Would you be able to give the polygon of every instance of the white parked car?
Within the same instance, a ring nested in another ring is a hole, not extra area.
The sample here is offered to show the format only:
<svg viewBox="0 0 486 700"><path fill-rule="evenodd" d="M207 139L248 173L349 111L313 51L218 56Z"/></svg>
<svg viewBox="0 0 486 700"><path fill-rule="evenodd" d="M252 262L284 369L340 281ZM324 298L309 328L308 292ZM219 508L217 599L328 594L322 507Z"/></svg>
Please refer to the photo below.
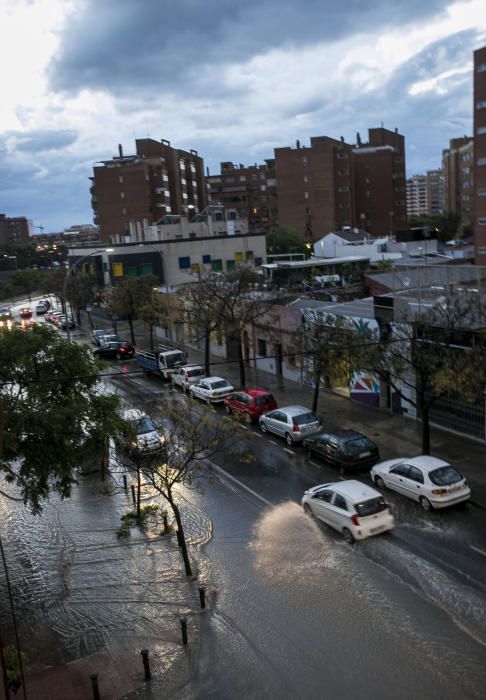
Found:
<svg viewBox="0 0 486 700"><path fill-rule="evenodd" d="M333 483L322 484L311 488L305 492L301 502L305 512L313 515L341 533L348 542L353 542L391 530L394 526L394 519L390 507L378 491L356 480L346 480Z"/></svg>
<svg viewBox="0 0 486 700"><path fill-rule="evenodd" d="M132 408L126 409L123 413L123 418L127 424L127 431L125 435L125 446L130 453L142 455L156 453L163 449L165 442L165 438L157 429L151 418L139 409Z"/></svg>
<svg viewBox="0 0 486 700"><path fill-rule="evenodd" d="M205 374L203 367L199 365L185 365L176 369L171 375L171 381L173 386L179 386L183 391L188 392L190 385L195 383L206 375Z"/></svg>
<svg viewBox="0 0 486 700"><path fill-rule="evenodd" d="M405 458L388 460L374 465L371 471L371 477L374 483L380 488L388 488L396 491L420 503L425 510L438 509L469 500L471 496L471 491L465 478L456 469L446 462L440 459L425 455L409 459Z"/></svg>
<svg viewBox="0 0 486 700"><path fill-rule="evenodd" d="M208 405L212 403L223 402L224 398L234 391L234 387L225 379L213 376L201 379L200 379L189 387L189 392L192 398L199 398L205 401Z"/></svg>
<svg viewBox="0 0 486 700"><path fill-rule="evenodd" d="M259 424L262 432L271 432L285 438L289 445L300 442L305 438L313 437L321 432L322 426L315 414L306 407L298 405L282 407L265 413L259 418Z"/></svg>

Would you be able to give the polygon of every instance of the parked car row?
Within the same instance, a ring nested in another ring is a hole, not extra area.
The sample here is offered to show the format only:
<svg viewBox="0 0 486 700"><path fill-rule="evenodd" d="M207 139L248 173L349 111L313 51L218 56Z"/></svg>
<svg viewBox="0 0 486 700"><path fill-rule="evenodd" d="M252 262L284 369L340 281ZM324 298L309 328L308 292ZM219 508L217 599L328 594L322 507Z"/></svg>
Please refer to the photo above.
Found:
<svg viewBox="0 0 486 700"><path fill-rule="evenodd" d="M43 313L46 320L52 323L62 330L71 329L75 327L75 322L72 316L63 313L62 311L47 310Z"/></svg>

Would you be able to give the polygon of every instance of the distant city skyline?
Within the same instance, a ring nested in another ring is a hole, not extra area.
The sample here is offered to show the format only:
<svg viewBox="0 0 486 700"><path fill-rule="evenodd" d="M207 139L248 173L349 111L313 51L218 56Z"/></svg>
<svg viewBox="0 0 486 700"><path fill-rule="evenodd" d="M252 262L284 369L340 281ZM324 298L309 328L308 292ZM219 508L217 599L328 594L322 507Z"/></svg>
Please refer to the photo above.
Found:
<svg viewBox="0 0 486 700"><path fill-rule="evenodd" d="M175 5L167 0L103 0L3 0L0 11L0 211L10 217L25 216L46 231L57 231L75 224L92 224L89 187L94 163L115 156L119 142L129 154L136 138L168 139L178 149L196 149L214 175L223 160L249 165L273 157L273 148L308 144L311 136L325 135L355 143L357 131L365 137L368 127L396 128L405 136L407 175L422 174L440 167L442 153L451 138L472 134L473 104L473 50L486 44L486 3L482 0L458 2L410 0L402 4L391 4L386 0L371 0L364 11L360 0L337 4L328 0L249 0L242 6L230 0L180 1Z"/></svg>

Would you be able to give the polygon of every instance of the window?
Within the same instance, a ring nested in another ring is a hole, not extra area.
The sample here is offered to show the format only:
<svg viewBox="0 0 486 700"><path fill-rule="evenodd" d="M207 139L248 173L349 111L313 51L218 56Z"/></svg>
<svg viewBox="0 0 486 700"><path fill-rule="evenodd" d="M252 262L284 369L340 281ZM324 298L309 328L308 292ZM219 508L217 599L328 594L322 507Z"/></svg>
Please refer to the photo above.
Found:
<svg viewBox="0 0 486 700"><path fill-rule="evenodd" d="M124 275L124 270L123 263L119 262L115 262L113 263L112 264L112 273L114 277L123 277Z"/></svg>
<svg viewBox="0 0 486 700"><path fill-rule="evenodd" d="M236 265L235 260L227 260L226 263L226 267L227 271L230 271L235 269Z"/></svg>
<svg viewBox="0 0 486 700"><path fill-rule="evenodd" d="M346 159L348 158L348 154L344 151L339 151L337 154L337 158L340 159Z"/></svg>
<svg viewBox="0 0 486 700"><path fill-rule="evenodd" d="M304 175L304 183L307 183L308 181L308 176L306 175Z"/></svg>
<svg viewBox="0 0 486 700"><path fill-rule="evenodd" d="M485 134L486 134L486 126L481 126L483 127L478 127L476 132L478 135Z"/></svg>
<svg viewBox="0 0 486 700"><path fill-rule="evenodd" d="M195 263L191 264L191 272L196 273L198 273L200 270L200 266L198 263Z"/></svg>
<svg viewBox="0 0 486 700"><path fill-rule="evenodd" d="M253 258L253 251L246 251L245 255L246 261L254 259ZM486 194L486 191L485 192Z"/></svg>
<svg viewBox="0 0 486 700"><path fill-rule="evenodd" d="M211 255L209 254L202 256L202 262L203 264L207 264L211 263Z"/></svg>
<svg viewBox="0 0 486 700"><path fill-rule="evenodd" d="M349 192L349 186L338 187L338 192Z"/></svg>
<svg viewBox="0 0 486 700"><path fill-rule="evenodd" d="M234 253L234 257L236 261L241 262L244 260L244 256L242 251L237 251Z"/></svg>
<svg viewBox="0 0 486 700"><path fill-rule="evenodd" d="M477 160L477 164L478 166L482 166L486 165L486 158L481 158Z"/></svg>
<svg viewBox="0 0 486 700"><path fill-rule="evenodd" d="M332 492L330 491L319 491L315 496L315 498L323 501L327 503L330 503L332 496Z"/></svg>
<svg viewBox="0 0 486 700"><path fill-rule="evenodd" d="M152 263L144 263L140 265L139 264L138 275L141 276L148 275L152 275L154 272Z"/></svg>
<svg viewBox="0 0 486 700"><path fill-rule="evenodd" d="M308 161L307 157L302 157L302 163L305 167L308 163Z"/></svg>
<svg viewBox="0 0 486 700"><path fill-rule="evenodd" d="M304 192L304 197L305 199L309 199L309 194L308 192Z"/></svg>
<svg viewBox="0 0 486 700"><path fill-rule="evenodd" d="M125 196L124 192L120 192L120 196L123 200L125 197Z"/></svg>
<svg viewBox="0 0 486 700"><path fill-rule="evenodd" d="M257 352L260 357L266 357L267 355L266 341L265 339L257 338Z"/></svg>
<svg viewBox="0 0 486 700"><path fill-rule="evenodd" d="M470 171L471 173L471 168L463 168L462 171L464 174L465 175L469 175Z"/></svg>
<svg viewBox="0 0 486 700"><path fill-rule="evenodd" d="M240 182L246 182L246 176L240 176L239 178Z"/></svg>
<svg viewBox="0 0 486 700"><path fill-rule="evenodd" d="M424 480L422 472L416 467L412 466L410 466L409 475L408 473L408 478L418 483L424 483Z"/></svg>
<svg viewBox="0 0 486 700"><path fill-rule="evenodd" d="M179 269L189 269L191 266L190 257L180 257L179 260Z"/></svg>
<svg viewBox="0 0 486 700"><path fill-rule="evenodd" d="M123 176L119 176L119 183L122 184L123 182Z"/></svg>
<svg viewBox="0 0 486 700"><path fill-rule="evenodd" d="M479 218L478 220L478 224L481 225L486 225L486 218Z"/></svg>
<svg viewBox="0 0 486 700"><path fill-rule="evenodd" d="M477 68L477 72L486 72L486 63L482 63L484 64L479 64Z"/></svg>
<svg viewBox="0 0 486 700"><path fill-rule="evenodd" d="M404 477L408 477L409 470L409 466L407 465L399 465L390 470L390 473L400 476Z"/></svg>
<svg viewBox="0 0 486 700"><path fill-rule="evenodd" d="M478 110L485 109L486 107L486 101L479 101L476 106L476 107Z"/></svg>
<svg viewBox="0 0 486 700"><path fill-rule="evenodd" d="M335 494L334 496L333 505L338 508L347 511L347 505L345 499L339 494Z"/></svg>
<svg viewBox="0 0 486 700"><path fill-rule="evenodd" d="M486 188L479 188L477 193L479 197L480 196L486 196Z"/></svg>
<svg viewBox="0 0 486 700"><path fill-rule="evenodd" d="M218 260L212 260L211 264L211 268L213 272L221 272L222 270L222 260L220 259L216 259Z"/></svg>

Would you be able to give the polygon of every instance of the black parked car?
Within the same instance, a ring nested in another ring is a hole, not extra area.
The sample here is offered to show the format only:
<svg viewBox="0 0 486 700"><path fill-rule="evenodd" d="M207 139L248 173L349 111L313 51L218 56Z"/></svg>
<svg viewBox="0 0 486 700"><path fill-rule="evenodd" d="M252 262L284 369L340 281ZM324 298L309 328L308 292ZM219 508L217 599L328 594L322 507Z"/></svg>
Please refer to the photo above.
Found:
<svg viewBox="0 0 486 700"><path fill-rule="evenodd" d="M94 356L100 358L124 359L133 358L135 347L127 341L118 341L116 342L112 342L104 343L93 351Z"/></svg>
<svg viewBox="0 0 486 700"><path fill-rule="evenodd" d="M379 450L376 444L364 435L354 430L337 428L330 430L326 430L317 436L312 438L304 439L303 444L310 454L316 456L329 463L339 467L341 472L369 468L380 460Z"/></svg>

